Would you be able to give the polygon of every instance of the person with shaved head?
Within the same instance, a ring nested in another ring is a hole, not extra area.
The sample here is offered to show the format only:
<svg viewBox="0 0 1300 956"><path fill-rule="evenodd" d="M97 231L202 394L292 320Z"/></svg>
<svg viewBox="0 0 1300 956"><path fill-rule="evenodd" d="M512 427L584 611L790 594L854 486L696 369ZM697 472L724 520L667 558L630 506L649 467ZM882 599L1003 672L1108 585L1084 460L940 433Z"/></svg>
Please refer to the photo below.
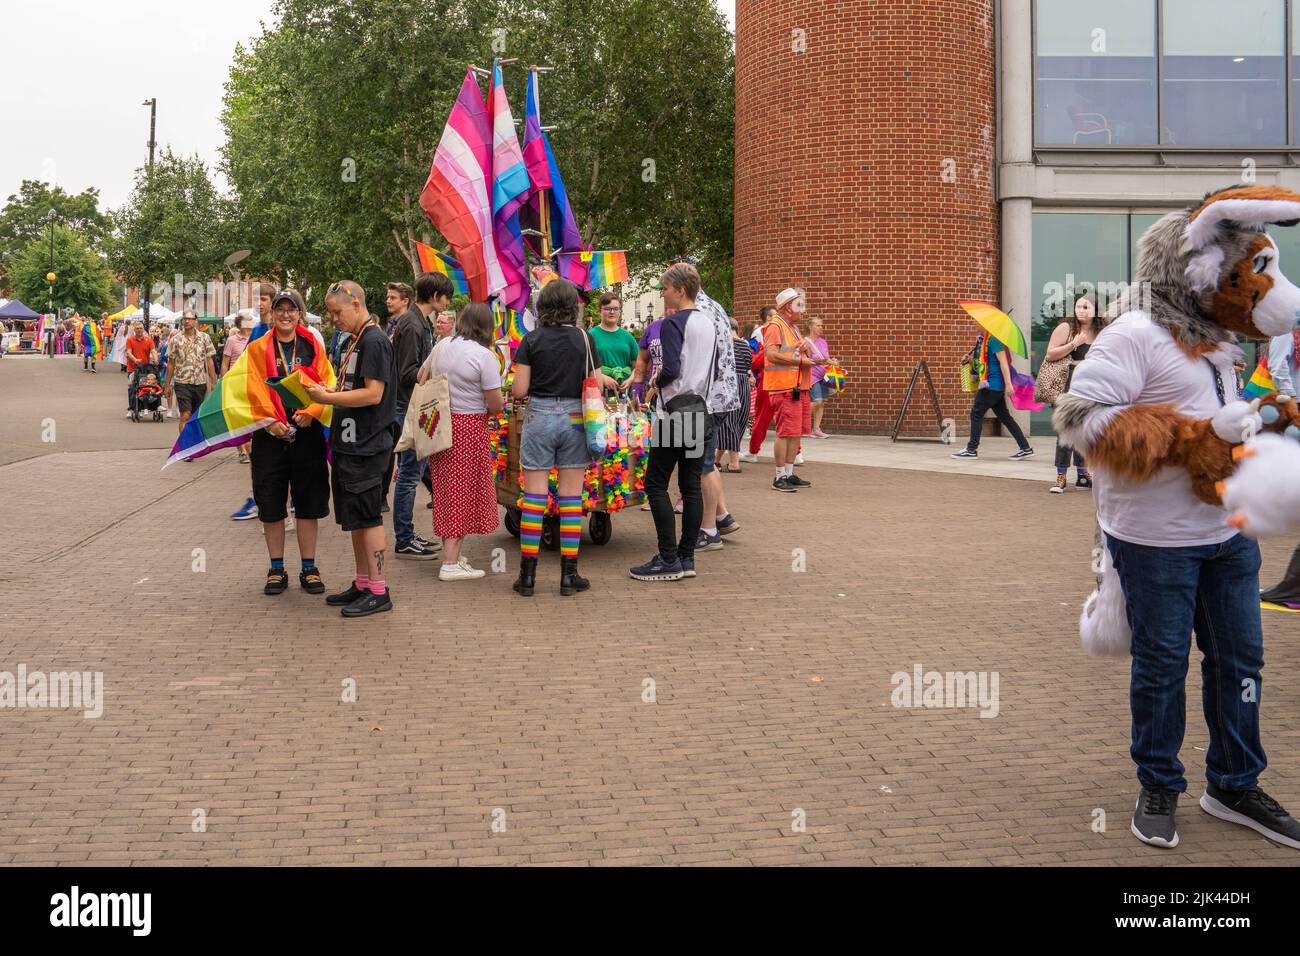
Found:
<svg viewBox="0 0 1300 956"><path fill-rule="evenodd" d="M393 609L385 578L387 540L381 513L392 470L392 453L396 438L394 422L394 363L391 343L367 309L364 291L358 283L346 279L329 287L325 303L335 326L353 335L342 359L336 391L315 383L306 386L313 401L335 406L331 427L332 483L335 515L342 529L351 533L356 571L355 581L344 591L327 597L327 603L340 607L343 617L361 617Z"/></svg>

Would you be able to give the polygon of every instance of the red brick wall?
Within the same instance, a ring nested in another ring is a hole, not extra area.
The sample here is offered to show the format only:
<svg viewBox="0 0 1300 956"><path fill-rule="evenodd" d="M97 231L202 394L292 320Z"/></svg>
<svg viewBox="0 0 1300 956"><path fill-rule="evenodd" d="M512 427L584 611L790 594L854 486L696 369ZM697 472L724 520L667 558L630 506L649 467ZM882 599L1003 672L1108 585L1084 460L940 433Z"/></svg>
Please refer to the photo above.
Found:
<svg viewBox="0 0 1300 956"><path fill-rule="evenodd" d="M736 17L735 315L744 323L788 284L808 289L809 314L824 317L832 354L846 362L849 387L828 407L826 428L877 434L891 429L913 368L924 357L935 379L944 413L963 425L970 404L957 385L957 364L978 333L956 303L960 297L998 301L998 215L993 196L995 97L993 0L739 0ZM906 420L905 435L935 433L928 395L916 395ZM804 53L792 52L792 31L804 30ZM954 162L955 182L944 181L945 159Z"/></svg>

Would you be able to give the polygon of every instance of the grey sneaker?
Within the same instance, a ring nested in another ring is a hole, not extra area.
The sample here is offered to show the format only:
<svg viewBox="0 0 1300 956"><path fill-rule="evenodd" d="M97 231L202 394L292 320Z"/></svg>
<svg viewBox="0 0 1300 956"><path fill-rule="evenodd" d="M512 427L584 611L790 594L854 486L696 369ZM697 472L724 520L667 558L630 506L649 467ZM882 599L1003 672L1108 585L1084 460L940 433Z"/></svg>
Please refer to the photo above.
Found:
<svg viewBox="0 0 1300 956"><path fill-rule="evenodd" d="M1179 793L1168 789L1143 787L1138 797L1130 829L1138 839L1146 843L1165 848L1175 848L1180 840L1176 830L1175 814Z"/></svg>
<svg viewBox="0 0 1300 956"><path fill-rule="evenodd" d="M1212 816L1250 828L1276 843L1300 850L1300 824L1279 804L1258 787L1243 791L1227 791L1207 782L1206 791L1200 799L1200 807Z"/></svg>

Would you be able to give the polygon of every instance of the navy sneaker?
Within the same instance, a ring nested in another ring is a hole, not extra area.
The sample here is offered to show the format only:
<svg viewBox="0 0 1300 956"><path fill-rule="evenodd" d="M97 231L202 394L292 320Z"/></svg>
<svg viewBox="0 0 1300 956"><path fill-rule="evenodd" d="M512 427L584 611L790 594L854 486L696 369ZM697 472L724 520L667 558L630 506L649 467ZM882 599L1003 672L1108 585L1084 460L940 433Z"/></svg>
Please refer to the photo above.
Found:
<svg viewBox="0 0 1300 956"><path fill-rule="evenodd" d="M258 509L253 497L249 497L243 505L235 512L230 516L234 520L250 520L258 517Z"/></svg>
<svg viewBox="0 0 1300 956"><path fill-rule="evenodd" d="M675 556L671 562L666 561L657 553L645 564L630 569L631 578L641 581L674 581L679 580L685 575L679 558Z"/></svg>
<svg viewBox="0 0 1300 956"><path fill-rule="evenodd" d="M722 535L727 535L739 530L740 527L734 516L728 514L725 518L721 519L717 522L717 531Z"/></svg>
<svg viewBox="0 0 1300 956"><path fill-rule="evenodd" d="M693 578L697 576L695 568L694 557L678 557L683 571L682 578Z"/></svg>
<svg viewBox="0 0 1300 956"><path fill-rule="evenodd" d="M720 532L715 531L715 534L710 535L702 529L697 538L695 546L695 552L721 550L724 546Z"/></svg>

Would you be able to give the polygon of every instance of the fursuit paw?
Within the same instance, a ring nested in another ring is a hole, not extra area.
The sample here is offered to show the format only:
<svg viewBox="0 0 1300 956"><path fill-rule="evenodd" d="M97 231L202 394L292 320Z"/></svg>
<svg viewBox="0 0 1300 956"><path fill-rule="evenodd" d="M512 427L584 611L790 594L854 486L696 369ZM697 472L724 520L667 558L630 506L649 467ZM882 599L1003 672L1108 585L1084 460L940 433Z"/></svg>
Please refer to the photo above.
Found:
<svg viewBox="0 0 1300 956"><path fill-rule="evenodd" d="M1211 420L1211 426L1214 432L1221 440L1234 445L1245 441L1262 430L1264 424L1259 412L1260 401L1257 399L1250 402L1239 400L1229 402L1216 413Z"/></svg>
<svg viewBox="0 0 1300 956"><path fill-rule="evenodd" d="M1252 539L1291 534L1300 528L1300 443L1275 434L1263 434L1239 451L1237 471L1222 484L1221 497L1229 513L1228 524Z"/></svg>
<svg viewBox="0 0 1300 956"><path fill-rule="evenodd" d="M1130 655L1131 633L1127 617L1126 601L1118 575L1113 566L1110 554L1103 540L1100 550L1101 565L1097 588L1086 600L1079 620L1081 641L1084 651L1090 656L1124 657Z"/></svg>

